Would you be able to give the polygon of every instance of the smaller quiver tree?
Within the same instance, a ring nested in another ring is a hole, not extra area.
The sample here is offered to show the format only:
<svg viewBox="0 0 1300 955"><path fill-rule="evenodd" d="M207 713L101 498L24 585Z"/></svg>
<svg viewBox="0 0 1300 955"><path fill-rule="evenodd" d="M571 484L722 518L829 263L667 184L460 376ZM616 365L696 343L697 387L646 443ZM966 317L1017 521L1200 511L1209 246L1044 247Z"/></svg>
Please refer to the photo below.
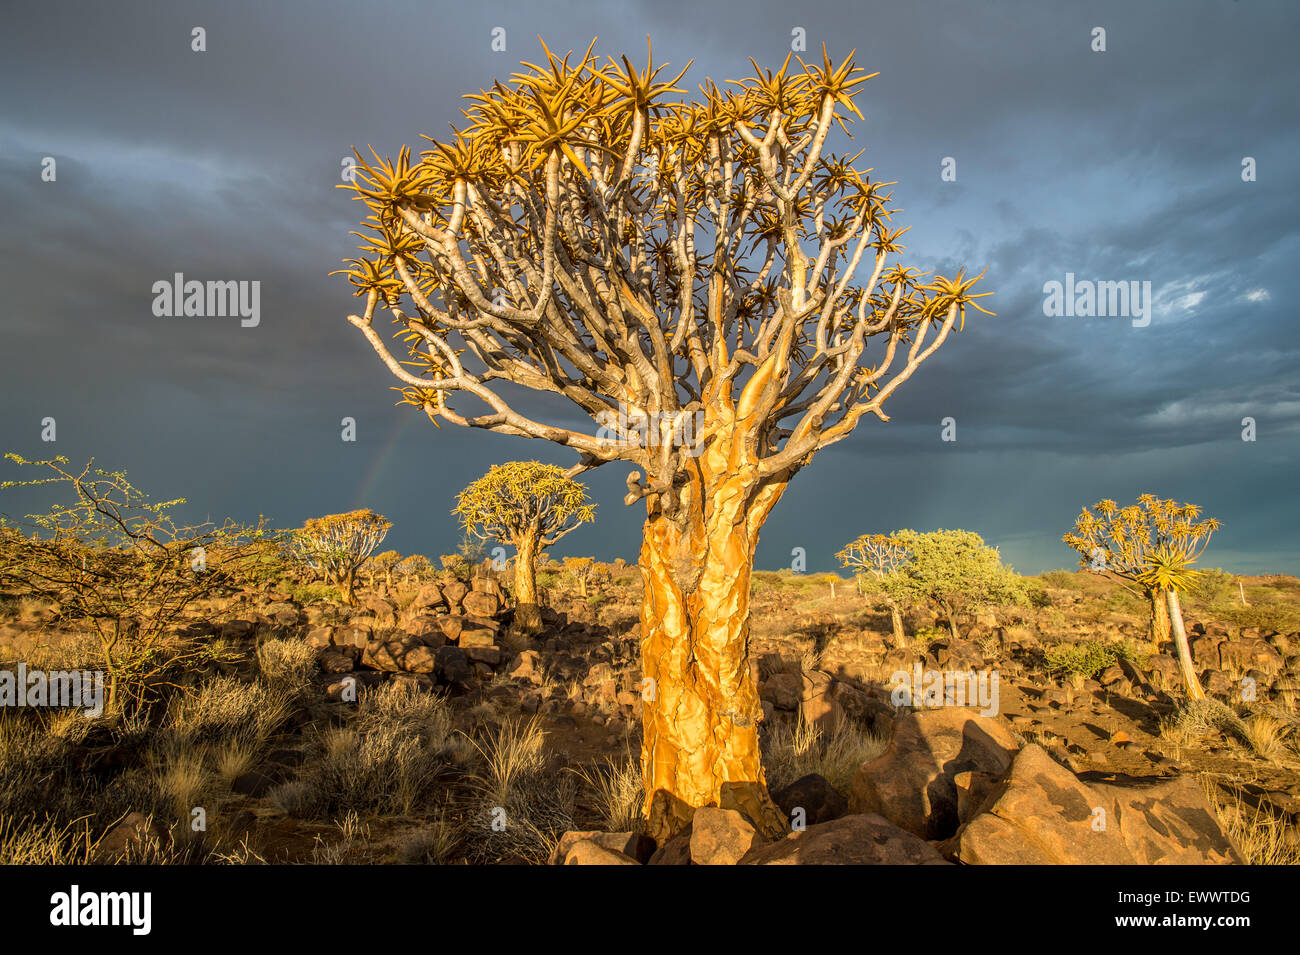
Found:
<svg viewBox="0 0 1300 955"><path fill-rule="evenodd" d="M893 643L897 647L904 647L906 642L901 609L898 601L885 592L882 585L885 577L903 564L907 558L907 551L891 535L877 534L864 534L848 544L836 556L842 566L853 569L858 578L869 577L874 579L876 589L883 594L890 611Z"/></svg>
<svg viewBox="0 0 1300 955"><path fill-rule="evenodd" d="M1172 636L1188 696L1197 700L1205 697L1195 670L1181 612L1179 593L1187 591L1201 574L1190 567L1206 549L1212 533L1222 525L1215 519L1200 520L1200 507L1146 494L1139 496L1137 504L1122 508L1109 498L1081 511L1073 532L1063 535L1063 542L1081 554L1081 566L1089 571L1136 583L1150 602L1152 613L1151 637L1155 646Z"/></svg>
<svg viewBox="0 0 1300 955"><path fill-rule="evenodd" d="M496 465L459 494L453 514L459 517L466 532L481 540L494 541L516 548L514 591L516 604L514 628L523 633L535 633L542 628L536 585L536 566L540 553L583 524L593 520L596 505L588 499L584 485L568 477L561 467L530 461Z"/></svg>
<svg viewBox="0 0 1300 955"><path fill-rule="evenodd" d="M324 575L326 582L337 586L344 604L354 605L356 575L384 539L392 524L385 518L367 509L310 519L292 537L290 547L296 558Z"/></svg>

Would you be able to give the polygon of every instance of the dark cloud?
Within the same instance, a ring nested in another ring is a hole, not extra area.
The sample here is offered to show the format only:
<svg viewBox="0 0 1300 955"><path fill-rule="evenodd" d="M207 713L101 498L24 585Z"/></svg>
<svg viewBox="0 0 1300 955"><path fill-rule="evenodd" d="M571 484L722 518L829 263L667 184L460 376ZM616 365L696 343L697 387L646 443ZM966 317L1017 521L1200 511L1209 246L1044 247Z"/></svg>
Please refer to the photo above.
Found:
<svg viewBox="0 0 1300 955"><path fill-rule="evenodd" d="M924 270L985 269L996 317L974 317L890 402L891 423L868 422L797 478L765 530L759 563L776 567L802 546L813 569L829 569L844 538L857 531L962 526L979 531L1023 571L1070 563L1059 537L1083 503L1151 491L1199 503L1225 523L1207 560L1244 570L1300 571L1295 493L1300 406L1294 375L1300 350L1287 304L1296 298L1298 73L1292 50L1298 16L1288 4L1208 2L1066 5L968 2L747 4L664 2L448 5L417 3L102 3L57 1L9 12L0 42L0 276L4 289L0 446L30 455L96 456L162 497L187 496L196 515L267 516L286 525L326 511L370 505L395 519L394 546L436 555L455 548L452 495L497 460L532 458L568 463L572 457L548 444L432 426L396 400L389 377L343 316L356 307L345 281L326 274L352 251L360 206L334 187L353 146L390 153L459 119L460 98L538 54L537 33L560 52L600 38L597 51L643 57L646 34L673 64L696 60L688 80L726 79L785 57L793 29L882 73L869 84L853 149L895 186L908 232L908 262ZM1146 329L1120 319L1046 318L1042 285L1069 272L1086 279L1151 281L1158 305ZM262 324L153 316L151 285L179 271L188 278L260 280ZM598 525L565 539L569 551L635 558L640 512L621 506L624 472L610 467L589 478L602 504ZM57 445L39 442L40 420L58 419ZM15 513L41 502L24 492L0 507ZM40 181L42 157L57 158L58 182ZM358 420L356 444L339 440L342 417ZM1258 442L1240 441L1242 417L1257 419ZM206 28L208 52L190 51L190 30ZM1093 27L1107 29L1107 52L1088 49ZM492 28L507 30L507 53L490 50ZM940 441L943 418L956 418L958 441ZM1256 159L1258 182L1241 182L1244 156ZM944 157L957 160L957 182L939 180Z"/></svg>

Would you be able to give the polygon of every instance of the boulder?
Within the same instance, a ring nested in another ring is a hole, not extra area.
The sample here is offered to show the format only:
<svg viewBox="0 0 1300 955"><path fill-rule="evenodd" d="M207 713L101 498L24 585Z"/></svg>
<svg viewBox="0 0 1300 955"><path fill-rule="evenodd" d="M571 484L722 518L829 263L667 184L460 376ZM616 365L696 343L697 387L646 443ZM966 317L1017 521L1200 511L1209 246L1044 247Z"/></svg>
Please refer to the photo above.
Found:
<svg viewBox="0 0 1300 955"><path fill-rule="evenodd" d="M445 599L441 590L435 584L424 584L406 611L410 614L417 614L423 610L440 606L445 604Z"/></svg>
<svg viewBox="0 0 1300 955"><path fill-rule="evenodd" d="M563 860L562 865L639 865L637 861L622 853L607 849L592 841L582 841L574 844L568 851Z"/></svg>
<svg viewBox="0 0 1300 955"><path fill-rule="evenodd" d="M458 579L453 579L444 583L441 588L442 595L449 608L454 612L459 608L462 600L469 591L468 587Z"/></svg>
<svg viewBox="0 0 1300 955"><path fill-rule="evenodd" d="M1008 769L1018 747L1005 722L999 718L983 717L966 707L947 707L902 714L894 723L892 741L879 757L863 765L855 776L849 798L850 811L857 814L879 813L896 825L926 839L944 839L953 835L960 823L957 788L953 776L968 770L1001 777Z"/></svg>
<svg viewBox="0 0 1300 955"><path fill-rule="evenodd" d="M808 725L817 727L828 733L833 732L845 719L844 709L835 698L833 691L835 681L829 674L814 670L802 674L802 691L799 709L802 718Z"/></svg>
<svg viewBox="0 0 1300 955"><path fill-rule="evenodd" d="M690 857L692 862L698 865L734 865L757 844L762 841L755 829L739 811L709 807L698 808L692 816L692 830L690 838Z"/></svg>
<svg viewBox="0 0 1300 955"><path fill-rule="evenodd" d="M448 645L435 650L435 670L440 680L445 683L466 683L471 679L474 672L464 650L456 646Z"/></svg>
<svg viewBox="0 0 1300 955"><path fill-rule="evenodd" d="M1199 786L1187 777L1128 785L1086 783L1055 761L1039 746L1030 744L1017 755L1009 773L983 811L966 824L948 846L958 860L967 864L1062 864L1066 865L1201 864L1240 863L1240 853L1219 825Z"/></svg>
<svg viewBox="0 0 1300 955"><path fill-rule="evenodd" d="M780 672L770 676L760 689L760 698L771 702L776 709L794 711L799 708L803 690L802 677L796 673Z"/></svg>
<svg viewBox="0 0 1300 955"><path fill-rule="evenodd" d="M794 822L798 810L802 810L802 822L806 826L827 822L845 815L848 809L847 799L824 777L815 773L804 776L772 794L772 798L785 814L789 822Z"/></svg>
<svg viewBox="0 0 1300 955"><path fill-rule="evenodd" d="M778 841L752 850L740 862L745 865L947 865L946 860L932 845L913 834L896 826L878 814L858 814L811 826L802 831L792 833Z"/></svg>
<svg viewBox="0 0 1300 955"><path fill-rule="evenodd" d="M458 645L463 648L490 648L495 646L496 636L491 630L483 629L464 629L459 633Z"/></svg>
<svg viewBox="0 0 1300 955"><path fill-rule="evenodd" d="M496 595L487 591L473 590L465 595L461 601L461 607L466 614L490 618L496 616L500 610L500 601Z"/></svg>
<svg viewBox="0 0 1300 955"><path fill-rule="evenodd" d="M603 850L620 854L628 858L634 863L643 863L648 862L655 849L655 842L644 834L629 832L577 831L568 831L561 836L550 856L549 865L568 864L586 864L566 862L567 856L574 847L583 843L594 844Z"/></svg>

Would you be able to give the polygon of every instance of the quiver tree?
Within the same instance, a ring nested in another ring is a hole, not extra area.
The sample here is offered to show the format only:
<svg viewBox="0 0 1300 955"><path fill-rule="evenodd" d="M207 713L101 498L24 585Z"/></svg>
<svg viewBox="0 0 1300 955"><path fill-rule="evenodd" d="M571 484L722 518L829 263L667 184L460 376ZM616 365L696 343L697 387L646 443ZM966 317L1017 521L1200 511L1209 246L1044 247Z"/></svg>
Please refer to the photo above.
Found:
<svg viewBox="0 0 1300 955"><path fill-rule="evenodd" d="M589 596L589 588L597 574L598 568L593 557L572 556L564 558L563 563L566 570L577 585L580 596L585 598Z"/></svg>
<svg viewBox="0 0 1300 955"><path fill-rule="evenodd" d="M384 539L392 523L367 508L355 511L308 520L291 538L290 547L292 553L301 561L324 575L326 582L337 586L344 604L354 605L356 575Z"/></svg>
<svg viewBox="0 0 1300 955"><path fill-rule="evenodd" d="M374 555L370 561L370 587L374 588L374 574L382 574L386 594L391 593L393 585L392 576L394 570L402 559L400 553L394 550L389 550Z"/></svg>
<svg viewBox="0 0 1300 955"><path fill-rule="evenodd" d="M1200 508L1145 494L1140 496L1136 505L1120 508L1113 500L1104 500L1082 511L1072 532L1065 534L1062 541L1081 554L1080 566L1095 573L1135 582L1150 602L1152 613L1151 635L1155 646L1172 636L1187 692L1193 700L1205 697L1195 670L1181 612L1179 593L1187 590L1201 574L1191 567L1208 545L1212 533L1221 526L1216 519L1199 520Z"/></svg>
<svg viewBox="0 0 1300 955"><path fill-rule="evenodd" d="M370 209L361 256L345 271L365 306L350 317L415 404L433 420L555 442L579 454L570 476L614 460L632 465L625 504L644 503L642 657L646 685L642 761L650 832L659 837L683 828L699 805L736 807L770 833L786 827L766 792L759 754L760 706L747 652L749 580L760 529L791 479L819 450L847 438L865 416L888 420L883 405L964 319L977 278L925 276L888 259L901 250L887 186L827 147L833 128L861 115L852 100L868 76L848 59L764 71L722 88L707 79L693 101L657 65L595 59L590 48L578 58L551 56L468 98L463 127L415 160L404 147L395 160L362 158L354 190ZM519 390L566 397L592 426L534 418L550 401L520 411ZM375 318L385 313L396 325L398 356Z"/></svg>
<svg viewBox="0 0 1300 955"><path fill-rule="evenodd" d="M403 586L409 585L412 578L418 581L421 577L429 575L433 569L429 561L424 555L415 554L408 556L399 562L395 570L403 576Z"/></svg>
<svg viewBox="0 0 1300 955"><path fill-rule="evenodd" d="M890 535L869 534L860 536L843 548L836 556L842 566L853 569L858 575L874 578L876 588L883 593L882 585L885 577L899 568L907 558L907 550ZM885 592L884 595L891 614L892 635L895 646L902 647L906 645L901 609L897 600Z"/></svg>
<svg viewBox="0 0 1300 955"><path fill-rule="evenodd" d="M4 481L0 487L66 487L70 503L54 505L47 513L27 516L27 533L13 524L0 525L0 585L56 603L63 622L85 628L95 637L108 684L106 711L115 714L133 711L169 687L179 686L185 669L215 658L212 646L175 631L195 604L225 592L261 561L273 555L279 542L261 525L222 524L180 525L171 514L185 499L156 502L128 481L125 473L93 468L93 460L80 470L66 468L66 457L31 462L12 452L4 456L18 465L35 468L49 476L25 481Z"/></svg>
<svg viewBox="0 0 1300 955"><path fill-rule="evenodd" d="M514 591L516 606L513 625L520 633L534 633L542 628L536 585L536 569L540 553L580 526L593 520L596 505L587 498L584 486L566 475L561 467L533 461L497 465L459 494L453 514L459 517L466 533L484 541L495 541L515 548Z"/></svg>

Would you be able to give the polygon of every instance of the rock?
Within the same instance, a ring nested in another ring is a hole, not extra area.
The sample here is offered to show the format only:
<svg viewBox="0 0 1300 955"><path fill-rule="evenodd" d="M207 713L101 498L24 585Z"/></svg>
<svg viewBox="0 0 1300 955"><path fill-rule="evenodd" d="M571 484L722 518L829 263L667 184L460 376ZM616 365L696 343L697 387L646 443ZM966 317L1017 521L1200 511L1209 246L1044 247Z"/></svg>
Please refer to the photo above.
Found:
<svg viewBox="0 0 1300 955"><path fill-rule="evenodd" d="M272 623L280 627L289 627L296 626L299 621L299 608L295 605L285 601L271 603L265 608L264 613Z"/></svg>
<svg viewBox="0 0 1300 955"><path fill-rule="evenodd" d="M745 865L948 865L946 861L935 848L915 835L896 826L878 814L858 814L811 826L800 832L793 832L781 840L752 850L740 862Z"/></svg>
<svg viewBox="0 0 1300 955"><path fill-rule="evenodd" d="M566 854L562 865L638 865L637 861L624 854L607 849L592 841L584 841L576 843Z"/></svg>
<svg viewBox="0 0 1300 955"><path fill-rule="evenodd" d="M496 646L483 647L470 645L464 648L467 656L473 662L486 664L494 668L500 664L502 657L502 650Z"/></svg>
<svg viewBox="0 0 1300 955"><path fill-rule="evenodd" d="M968 822L948 845L963 864L1213 864L1241 862L1240 853L1220 828L1198 785L1186 776L1132 786L1096 783L1088 786L1033 743L1017 754L1009 773L984 811Z"/></svg>
<svg viewBox="0 0 1300 955"><path fill-rule="evenodd" d="M646 835L631 832L569 831L561 836L550 856L549 865L576 864L565 861L568 855L575 846L584 843L595 845L603 850L621 854L634 864L647 863L655 850L655 842Z"/></svg>
<svg viewBox="0 0 1300 955"><path fill-rule="evenodd" d="M467 622L463 616L453 614L436 617L436 623L447 640L453 642L457 641Z"/></svg>
<svg viewBox="0 0 1300 955"><path fill-rule="evenodd" d="M408 673L427 674L435 672L436 668L436 650L421 644L406 651L401 661L401 668Z"/></svg>
<svg viewBox="0 0 1300 955"><path fill-rule="evenodd" d="M231 783L231 791L237 794L258 798L264 795L280 781L270 775L257 769L252 769L235 778Z"/></svg>
<svg viewBox="0 0 1300 955"><path fill-rule="evenodd" d="M843 708L834 697L833 692L834 679L827 673L813 670L803 674L799 710L802 718L808 725L818 727L827 733L833 732L845 719Z"/></svg>
<svg viewBox="0 0 1300 955"><path fill-rule="evenodd" d="M394 603L383 597L373 596L363 604L363 608L375 619L377 626L385 629L395 625L397 609Z"/></svg>
<svg viewBox="0 0 1300 955"><path fill-rule="evenodd" d="M361 664L372 669L388 672L398 672L403 669L402 660L406 650L400 641L394 640L372 640L366 645L361 658Z"/></svg>
<svg viewBox="0 0 1300 955"><path fill-rule="evenodd" d="M761 840L753 826L738 811L713 807L700 807L693 815L690 842L690 855L692 862L698 865L734 865Z"/></svg>
<svg viewBox="0 0 1300 955"><path fill-rule="evenodd" d="M688 826L688 829L670 838L654 852L649 861L648 865L691 865L691 831Z"/></svg>
<svg viewBox="0 0 1300 955"><path fill-rule="evenodd" d="M541 683L542 679L540 671L540 654L533 650L526 650L521 652L513 659L507 672L508 678L526 680L532 683Z"/></svg>
<svg viewBox="0 0 1300 955"><path fill-rule="evenodd" d="M494 579L490 577L476 577L470 582L471 590L475 592L481 592L490 594L494 596L504 605L505 594L500 584Z"/></svg>
<svg viewBox="0 0 1300 955"><path fill-rule="evenodd" d="M219 632L222 639L231 640L243 640L251 638L254 634L256 627L254 622L242 619L235 619L221 625Z"/></svg>
<svg viewBox="0 0 1300 955"><path fill-rule="evenodd" d="M306 642L311 646L317 649L324 649L333 645L334 628L329 626L317 627L309 631L306 638Z"/></svg>
<svg viewBox="0 0 1300 955"><path fill-rule="evenodd" d="M461 631L457 642L461 648L484 648L495 647L496 636L491 630L481 629L466 629Z"/></svg>
<svg viewBox="0 0 1300 955"><path fill-rule="evenodd" d="M1219 645L1219 667L1243 672L1250 669L1257 669L1265 672L1272 676L1282 668L1283 660L1280 654L1262 638L1243 638L1226 641Z"/></svg>
<svg viewBox="0 0 1300 955"><path fill-rule="evenodd" d="M943 839L952 836L960 822L957 789L952 777L962 771L976 771L1002 777L1010 766L1018 746L1005 723L997 718L982 717L966 707L948 707L903 714L894 723L892 741L880 756L862 766L854 778L849 799L851 813L879 813L898 826L926 839Z"/></svg>
<svg viewBox="0 0 1300 955"><path fill-rule="evenodd" d="M1117 665L1111 665L1103 670L1098 677L1098 682L1104 687L1119 683L1126 679L1122 668Z"/></svg>
<svg viewBox="0 0 1300 955"><path fill-rule="evenodd" d="M483 617L494 617L500 610L500 602L495 594L478 590L473 590L465 595L461 601L461 605L465 613Z"/></svg>
<svg viewBox="0 0 1300 955"><path fill-rule="evenodd" d="M974 771L965 771L954 774L953 781L957 792L958 814L960 823L965 823L982 810L989 797L998 787L1000 777L989 773Z"/></svg>
<svg viewBox="0 0 1300 955"><path fill-rule="evenodd" d="M462 600L470 590L461 580L453 579L443 584L441 591L445 601L450 609L454 612L459 608Z"/></svg>
<svg viewBox="0 0 1300 955"><path fill-rule="evenodd" d="M798 709L801 701L803 686L801 675L786 672L772 674L760 689L760 698L771 702L776 709L794 711Z"/></svg>
<svg viewBox="0 0 1300 955"><path fill-rule="evenodd" d="M437 607L445 604L445 599L441 590L435 584L424 584L419 590L416 596L407 609L408 614L415 615L426 609Z"/></svg>
<svg viewBox="0 0 1300 955"><path fill-rule="evenodd" d="M166 830L161 823L139 812L132 812L106 834L97 845L95 851L96 860L103 862L114 859L126 853L139 848L154 840L163 841L167 835Z"/></svg>
<svg viewBox="0 0 1300 955"><path fill-rule="evenodd" d="M356 664L351 653L339 648L331 647L321 652L316 659L322 672L328 675L333 675L351 672Z"/></svg>
<svg viewBox="0 0 1300 955"><path fill-rule="evenodd" d="M802 821L805 826L827 822L845 815L848 809L848 800L827 780L819 774L809 774L772 794L772 798L785 814L788 821L794 822L796 810L802 810Z"/></svg>
<svg viewBox="0 0 1300 955"><path fill-rule="evenodd" d="M449 683L467 683L473 675L473 671L464 650L456 646L449 645L435 650L435 666L436 672L442 682Z"/></svg>

